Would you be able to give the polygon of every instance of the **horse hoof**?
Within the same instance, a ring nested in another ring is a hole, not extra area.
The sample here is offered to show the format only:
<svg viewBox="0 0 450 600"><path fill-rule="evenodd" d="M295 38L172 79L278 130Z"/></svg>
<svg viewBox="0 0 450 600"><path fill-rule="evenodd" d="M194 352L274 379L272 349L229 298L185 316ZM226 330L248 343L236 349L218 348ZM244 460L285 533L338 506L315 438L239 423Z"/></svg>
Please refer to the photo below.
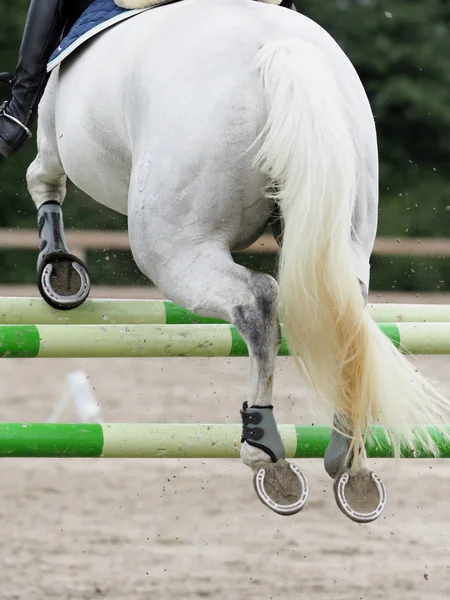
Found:
<svg viewBox="0 0 450 600"><path fill-rule="evenodd" d="M298 513L305 505L307 501L309 492L309 487L307 479L301 469L295 465L282 459L274 463L261 463L256 467L254 479L254 488L260 500L273 511L284 516L292 515Z"/></svg>
<svg viewBox="0 0 450 600"><path fill-rule="evenodd" d="M45 256L38 270L38 288L44 300L53 308L60 310L71 310L81 305L88 297L90 290L90 278L87 269L83 263L73 255L63 252L54 252Z"/></svg>
<svg viewBox="0 0 450 600"><path fill-rule="evenodd" d="M387 496L386 489L381 479L374 473L365 469L353 475L345 471L340 473L334 480L334 493L336 502L341 511L349 518L358 523L368 523L377 519L381 514L385 508Z"/></svg>

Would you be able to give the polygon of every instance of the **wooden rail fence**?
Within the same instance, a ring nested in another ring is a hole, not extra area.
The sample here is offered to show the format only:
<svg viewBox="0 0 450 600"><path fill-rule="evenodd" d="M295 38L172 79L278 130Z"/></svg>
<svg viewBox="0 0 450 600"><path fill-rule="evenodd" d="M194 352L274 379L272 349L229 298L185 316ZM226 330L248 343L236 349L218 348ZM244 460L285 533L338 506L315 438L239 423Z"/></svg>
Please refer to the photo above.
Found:
<svg viewBox="0 0 450 600"><path fill-rule="evenodd" d="M394 255L401 256L432 256L439 257L450 256L450 238L426 238L422 239L406 238L378 237L376 241L373 254L388 256ZM80 231L68 230L65 234L70 251L84 261L88 250L117 250L126 251L130 249L127 233L123 231L105 230L84 230ZM33 229L0 229L0 248L7 249L37 249L39 244L37 231ZM254 243L244 250L236 251L247 253L262 253L273 254L278 252L278 245L271 234L265 233Z"/></svg>

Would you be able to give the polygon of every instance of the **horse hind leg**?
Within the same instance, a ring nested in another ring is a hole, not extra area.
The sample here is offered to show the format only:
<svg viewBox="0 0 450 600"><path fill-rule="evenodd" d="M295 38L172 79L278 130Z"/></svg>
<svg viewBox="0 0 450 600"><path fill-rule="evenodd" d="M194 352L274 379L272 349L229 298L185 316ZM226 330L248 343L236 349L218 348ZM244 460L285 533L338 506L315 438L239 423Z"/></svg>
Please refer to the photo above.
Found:
<svg viewBox="0 0 450 600"><path fill-rule="evenodd" d="M37 263L37 278L38 288L43 298L51 307L62 310L72 309L81 305L89 295L90 287L90 278L86 267L82 261L70 252L65 239L62 206L66 193L66 176L57 149L54 121L54 108L52 104L52 93L49 89L41 102L37 141L38 153L27 172L28 189L38 211L37 216L40 241L40 251Z"/></svg>
<svg viewBox="0 0 450 600"><path fill-rule="evenodd" d="M330 440L325 452L324 461L325 470L334 481L333 489L337 506L350 519L359 523L368 523L378 518L385 508L387 495L385 487L379 476L363 467L356 472L351 473L352 458L349 454L351 432L345 431L340 422L339 416L335 414ZM280 246L282 245L283 231L282 215L277 204L271 215L271 225L275 237ZM367 305L368 293L364 285L360 282L361 292Z"/></svg>
<svg viewBox="0 0 450 600"><path fill-rule="evenodd" d="M281 339L281 330L279 320L277 287L275 281L267 275L252 273L249 283L254 294L253 303L234 307L230 319L246 341L250 358L250 382L248 398L241 411L241 416L243 425L242 434L241 458L254 472L254 488L260 500L275 512L281 515L291 515L300 511L305 505L308 497L309 489L306 477L298 466L287 462L285 449L274 418L272 403L274 366ZM268 455L271 462L266 459Z"/></svg>
<svg viewBox="0 0 450 600"><path fill-rule="evenodd" d="M332 432L329 443L326 449L324 459L324 466L327 473L334 481L333 489L337 506L350 519L359 523L368 523L377 519L385 508L387 497L386 489L380 477L363 466L357 469L353 469L353 458L349 453L351 431L346 431L339 419L339 415L335 414ZM360 281L361 292L366 304L368 299L368 292Z"/></svg>
<svg viewBox="0 0 450 600"><path fill-rule="evenodd" d="M246 342L250 359L250 378L247 396L241 411L242 424L241 460L254 471L254 488L262 502L281 515L289 515L300 511L306 503L308 495L308 483L300 468L285 461L285 449L274 418L272 400L275 362L281 339L281 332L278 311L278 289L275 280L267 274L253 272L234 263L228 249L209 242L191 249L183 246L181 240L176 241L181 244L176 257L153 256L151 260L141 260L139 251L134 252L135 260L140 268L169 299L201 316L227 321L234 325ZM132 236L131 245L137 250Z"/></svg>

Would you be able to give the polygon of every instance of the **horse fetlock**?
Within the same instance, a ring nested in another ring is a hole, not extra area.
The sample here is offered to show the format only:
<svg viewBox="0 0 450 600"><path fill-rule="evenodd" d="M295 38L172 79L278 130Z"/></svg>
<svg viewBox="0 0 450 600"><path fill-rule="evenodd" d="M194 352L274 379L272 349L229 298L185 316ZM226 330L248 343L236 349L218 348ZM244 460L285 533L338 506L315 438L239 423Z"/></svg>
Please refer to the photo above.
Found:
<svg viewBox="0 0 450 600"><path fill-rule="evenodd" d="M37 270L38 288L44 300L52 307L58 309L72 309L81 305L89 295L90 287L90 278L86 267L80 259L70 253L65 241L62 211L61 205L56 201L50 201L41 205L38 211L38 226L41 243L37 264Z"/></svg>
<svg viewBox="0 0 450 600"><path fill-rule="evenodd" d="M260 463L264 462L271 463L272 461L271 457L267 453L260 449L250 445L246 442L241 443L240 456L243 463L249 467L254 471Z"/></svg>
<svg viewBox="0 0 450 600"><path fill-rule="evenodd" d="M331 434L330 441L325 452L324 461L324 466L326 471L331 478L335 479L339 472L343 472L348 465L349 457L350 439L342 433L333 429Z"/></svg>
<svg viewBox="0 0 450 600"><path fill-rule="evenodd" d="M325 453L324 462L325 469L334 481L333 487L336 504L343 514L353 521L360 523L369 523L378 518L384 510L386 503L386 489L380 477L362 467L365 454L361 451L356 460L354 455L350 451L351 439L341 424L338 415L334 415L334 426L328 446Z"/></svg>
<svg viewBox="0 0 450 600"><path fill-rule="evenodd" d="M40 241L40 253L38 259L38 269L41 264L45 256L51 252L63 252L70 253L65 241L62 208L59 202L55 201L48 201L41 205L37 212L37 218Z"/></svg>
<svg viewBox="0 0 450 600"><path fill-rule="evenodd" d="M273 406L255 406L249 407L246 401L241 411L242 424L241 457L244 463L251 467L254 473L254 488L258 497L262 503L278 514L285 516L294 514L300 511L306 503L309 493L308 481L302 471L297 465L289 463L285 460L285 449L273 415Z"/></svg>
<svg viewBox="0 0 450 600"><path fill-rule="evenodd" d="M274 463L281 459L285 458L285 450L273 413L273 406L259 406L255 405L251 407L245 402L240 412L243 426L242 430L241 443L246 442L248 446L263 452ZM261 454L253 452L252 462ZM241 455L250 454L250 449L241 451Z"/></svg>

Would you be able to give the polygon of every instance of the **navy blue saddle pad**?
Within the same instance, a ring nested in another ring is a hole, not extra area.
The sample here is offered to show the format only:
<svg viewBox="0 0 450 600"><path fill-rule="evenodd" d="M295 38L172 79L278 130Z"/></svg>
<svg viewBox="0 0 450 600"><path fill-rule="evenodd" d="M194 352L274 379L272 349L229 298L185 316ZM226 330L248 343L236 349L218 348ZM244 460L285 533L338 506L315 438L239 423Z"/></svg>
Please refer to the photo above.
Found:
<svg viewBox="0 0 450 600"><path fill-rule="evenodd" d="M114 0L95 0L76 22L51 57L47 67L49 72L62 62L66 58L76 49L99 33L107 29L117 23L154 7L136 10L131 10L120 8L115 4Z"/></svg>

